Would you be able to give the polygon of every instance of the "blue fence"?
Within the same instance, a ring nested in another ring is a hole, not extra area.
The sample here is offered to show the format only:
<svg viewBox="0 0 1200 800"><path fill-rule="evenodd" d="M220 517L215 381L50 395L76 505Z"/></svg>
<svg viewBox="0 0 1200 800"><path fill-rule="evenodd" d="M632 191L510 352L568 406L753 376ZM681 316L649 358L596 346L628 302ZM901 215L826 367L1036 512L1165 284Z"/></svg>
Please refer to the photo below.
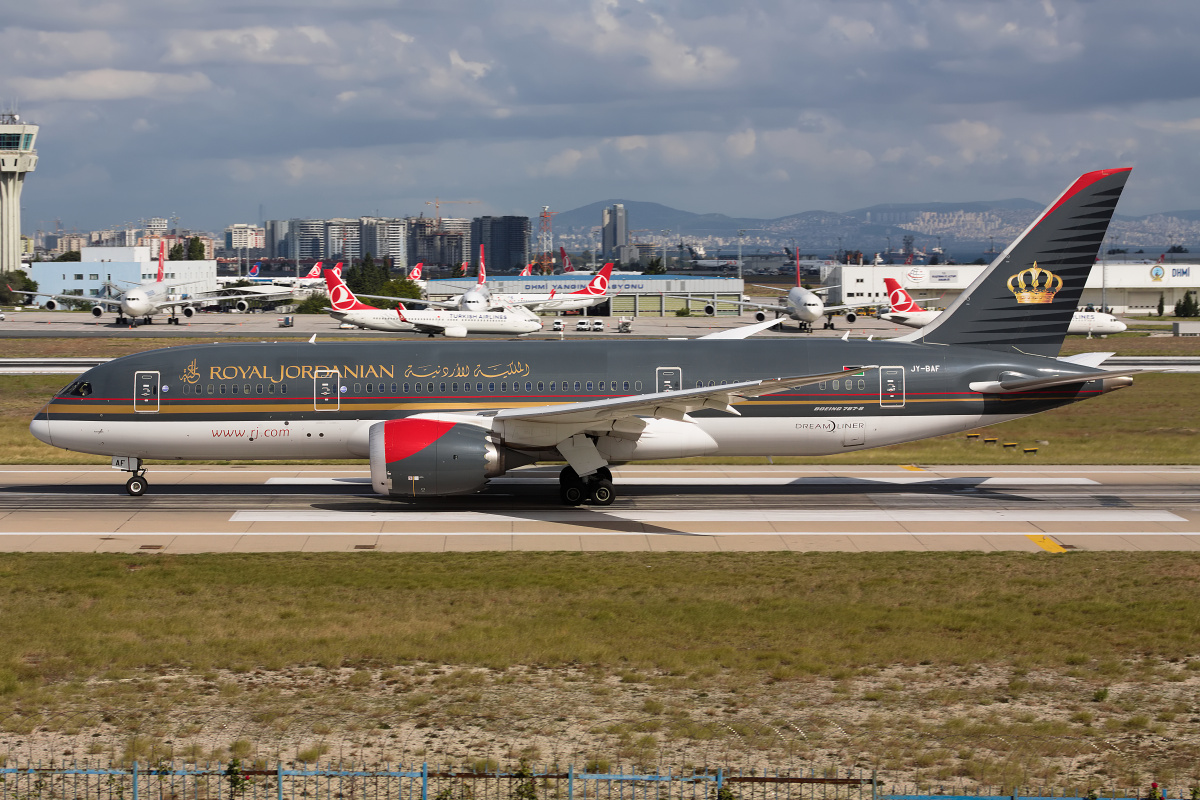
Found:
<svg viewBox="0 0 1200 800"><path fill-rule="evenodd" d="M749 775L708 772L632 774L589 771L568 767L564 770L525 769L509 772L466 772L446 771L424 765L416 769L364 769L263 767L233 762L196 768L171 764L142 765L135 762L129 768L98 768L85 765L0 768L0 800L99 798L103 800L174 800L236 798L251 800L284 800L336 798L359 800L616 800L877 800L875 776L853 775L833 769L819 775Z"/></svg>
<svg viewBox="0 0 1200 800"><path fill-rule="evenodd" d="M617 773L568 767L548 769L521 768L515 771L453 771L422 765L418 768L348 769L336 766L293 768L235 761L196 767L165 762L105 768L88 764L0 767L0 800L73 800L78 797L101 800L322 800L608 800L932 800L1143 800L1148 793L1114 790L1085 796L1016 790L1007 794L965 794L937 786L905 787L885 784L876 774L833 768L805 773L746 774L721 770L703 772ZM1182 786L1174 795L1182 800L1197 800L1197 791ZM1171 800L1171 792L1159 789L1159 800Z"/></svg>

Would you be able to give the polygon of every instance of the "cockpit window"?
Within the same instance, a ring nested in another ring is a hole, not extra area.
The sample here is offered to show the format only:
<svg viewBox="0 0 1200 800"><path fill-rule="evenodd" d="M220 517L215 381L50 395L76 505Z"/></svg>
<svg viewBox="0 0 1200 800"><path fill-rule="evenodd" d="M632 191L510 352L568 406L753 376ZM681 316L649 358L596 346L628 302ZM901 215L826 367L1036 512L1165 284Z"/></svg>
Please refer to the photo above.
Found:
<svg viewBox="0 0 1200 800"><path fill-rule="evenodd" d="M69 385L60 392L60 396L86 397L92 395L92 388L89 381L76 381Z"/></svg>

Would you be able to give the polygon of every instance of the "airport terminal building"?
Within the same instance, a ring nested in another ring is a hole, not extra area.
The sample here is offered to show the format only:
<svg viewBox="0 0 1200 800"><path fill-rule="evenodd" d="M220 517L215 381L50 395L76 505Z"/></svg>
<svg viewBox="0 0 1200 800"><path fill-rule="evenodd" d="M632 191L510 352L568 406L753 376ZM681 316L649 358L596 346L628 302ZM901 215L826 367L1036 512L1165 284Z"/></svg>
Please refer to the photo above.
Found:
<svg viewBox="0 0 1200 800"><path fill-rule="evenodd" d="M609 284L609 294L614 295L609 302L580 311L589 316L661 316L672 315L687 304L686 298L669 295L690 295L698 301L691 304L693 313L702 314L705 300L740 300L745 282L735 277L625 274L613 274ZM491 292L501 294L547 294L553 289L558 296L583 289L593 277L590 273L569 273L549 276L500 276L487 278L487 286ZM459 295L475 286L474 278L430 280L425 288L429 300L444 300ZM723 316L739 314L735 307L718 312Z"/></svg>
<svg viewBox="0 0 1200 800"><path fill-rule="evenodd" d="M1117 315L1151 315L1156 313L1160 298L1167 315L1188 290L1200 294L1200 261L1191 263L1125 262L1097 262L1091 273L1080 302L1082 306L1109 307ZM965 291L986 267L977 265L896 265L892 266L850 265L833 265L822 269L822 284L836 286L830 292L830 304L861 302L865 305L886 301L885 278L895 279L929 309L944 308Z"/></svg>
<svg viewBox="0 0 1200 800"><path fill-rule="evenodd" d="M145 246L129 247L82 247L80 262L63 261L31 262L30 277L37 282L40 291L57 294L77 294L84 299L115 295L135 285L156 280L158 265L156 248ZM181 300L194 293L214 292L218 289L215 260L163 261L165 282L188 285L179 287ZM105 284L115 286L111 291L106 291Z"/></svg>

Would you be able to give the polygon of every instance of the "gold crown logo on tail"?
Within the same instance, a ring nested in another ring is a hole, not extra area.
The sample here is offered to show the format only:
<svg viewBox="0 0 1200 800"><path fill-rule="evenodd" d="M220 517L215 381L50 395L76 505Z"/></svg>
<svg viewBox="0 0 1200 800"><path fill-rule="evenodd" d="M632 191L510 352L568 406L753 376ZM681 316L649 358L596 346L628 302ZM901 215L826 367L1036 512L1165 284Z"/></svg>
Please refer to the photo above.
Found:
<svg viewBox="0 0 1200 800"><path fill-rule="evenodd" d="M1040 268L1035 261L1032 267L1010 276L1007 282L1007 286L1014 294L1018 304L1033 304L1050 303L1063 285L1062 278L1048 270Z"/></svg>

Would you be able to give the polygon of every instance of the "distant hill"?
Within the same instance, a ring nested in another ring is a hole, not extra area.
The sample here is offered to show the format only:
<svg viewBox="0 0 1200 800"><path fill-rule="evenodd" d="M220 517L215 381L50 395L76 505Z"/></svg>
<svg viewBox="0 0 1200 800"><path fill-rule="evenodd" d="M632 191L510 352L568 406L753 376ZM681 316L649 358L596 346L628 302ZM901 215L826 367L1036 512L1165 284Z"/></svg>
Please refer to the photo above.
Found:
<svg viewBox="0 0 1200 800"><path fill-rule="evenodd" d="M585 233L602 224L604 209L615 204L621 204L625 206L629 229L648 229L657 234L666 229L689 236L719 236L736 235L737 229L749 227L761 227L762 220L746 218L734 218L721 214L700 214L675 209L658 203L615 199L594 203L555 215L554 230L575 233Z"/></svg>
<svg viewBox="0 0 1200 800"><path fill-rule="evenodd" d="M918 247L930 247L938 241L947 248L966 249L1005 245L1019 235L1045 206L1022 197L991 201L880 204L844 212L812 210L773 219L745 218L689 212L656 203L615 199L605 200L556 214L554 228L558 235L590 237L592 229L601 225L603 208L619 203L625 206L629 231L647 231L631 239L651 240L660 237L663 230L671 230L671 238L697 242L712 241L736 242L739 230L746 230L747 246L782 248L793 241L804 251L831 251L837 248L882 251L889 245L898 249L905 236L915 236ZM1200 210L1185 210L1135 217L1115 215L1109 235L1126 247L1165 248L1167 243L1200 245Z"/></svg>

